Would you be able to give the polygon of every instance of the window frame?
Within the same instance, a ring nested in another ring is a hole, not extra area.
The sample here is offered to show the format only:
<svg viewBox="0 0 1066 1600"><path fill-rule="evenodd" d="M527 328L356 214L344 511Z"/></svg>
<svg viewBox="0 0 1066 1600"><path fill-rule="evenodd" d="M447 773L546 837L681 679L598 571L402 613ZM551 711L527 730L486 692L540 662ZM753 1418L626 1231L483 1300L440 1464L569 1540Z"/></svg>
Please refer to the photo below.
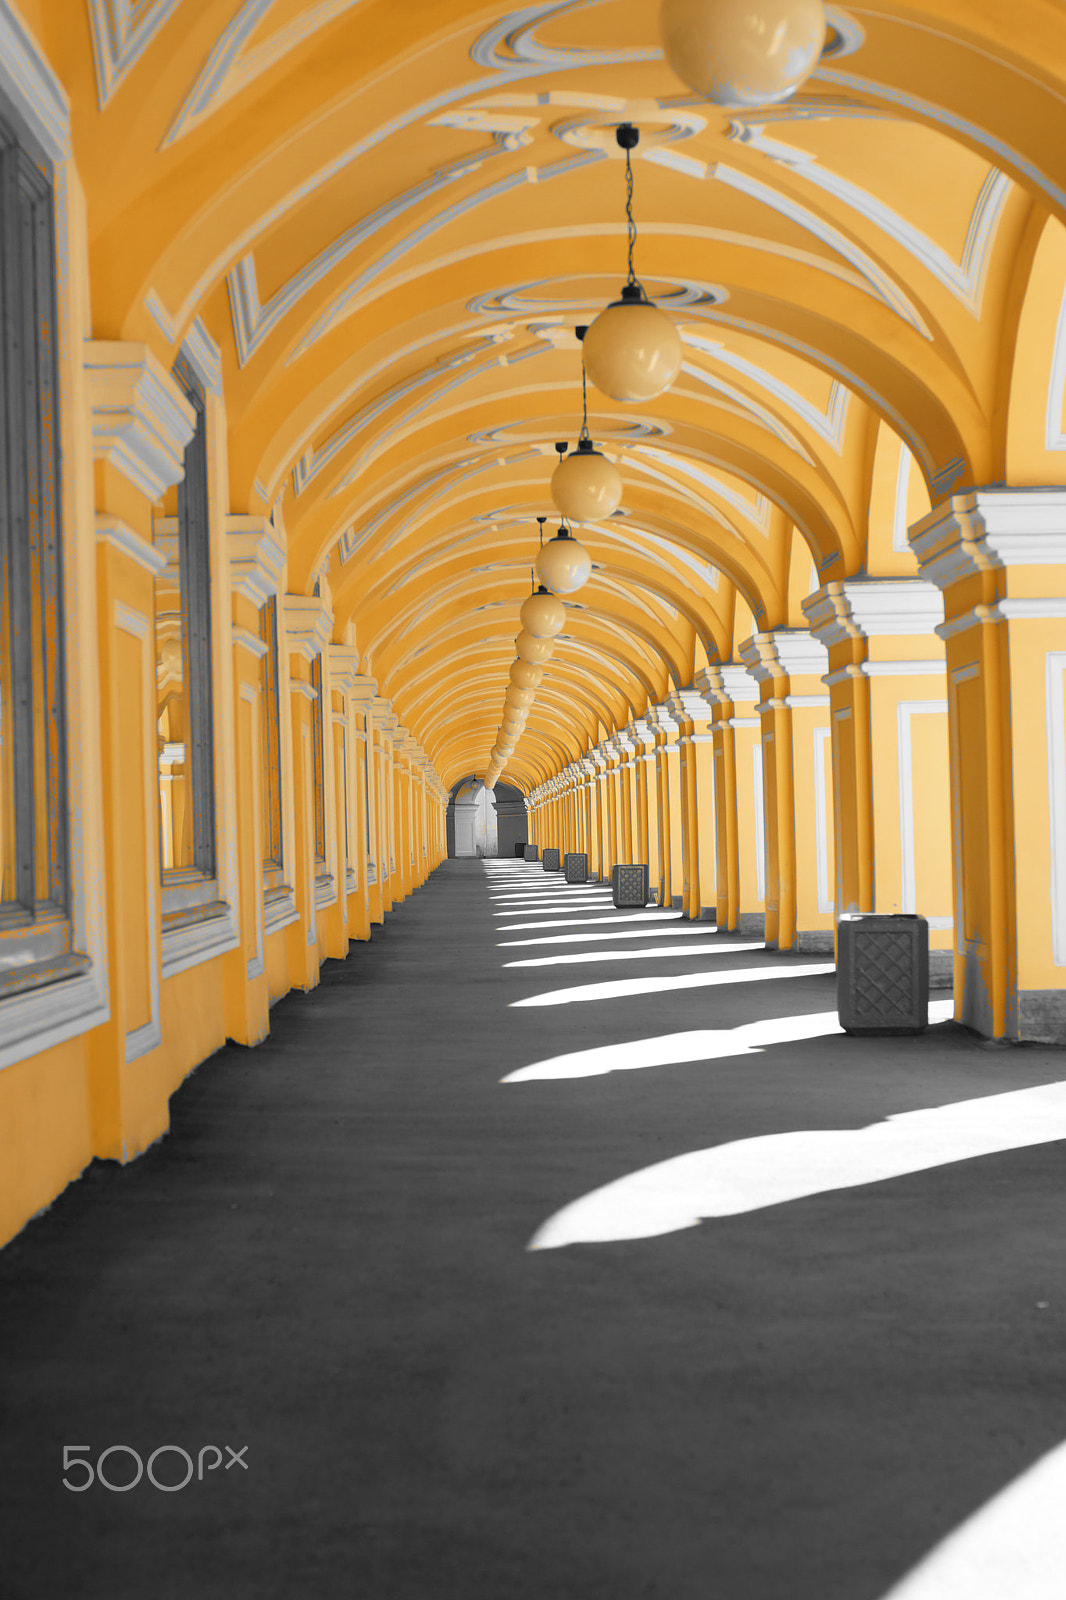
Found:
<svg viewBox="0 0 1066 1600"><path fill-rule="evenodd" d="M0 112L0 418L7 418L0 432L0 591L7 596L11 681L12 796L14 817L14 895L0 904L0 999L39 989L91 970L92 959L74 948L68 787L63 525L59 409L59 329L56 195L53 164L11 117Z"/></svg>

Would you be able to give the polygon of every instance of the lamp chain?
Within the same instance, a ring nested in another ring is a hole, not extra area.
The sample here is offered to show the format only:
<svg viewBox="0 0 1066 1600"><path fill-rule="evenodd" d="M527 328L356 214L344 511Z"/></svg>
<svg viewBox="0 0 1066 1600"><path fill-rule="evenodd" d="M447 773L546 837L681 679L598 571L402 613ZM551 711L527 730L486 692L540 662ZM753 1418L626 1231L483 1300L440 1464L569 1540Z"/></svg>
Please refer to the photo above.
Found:
<svg viewBox="0 0 1066 1600"><path fill-rule="evenodd" d="M630 148L625 149L626 167L626 212L628 232L628 285L640 287L635 275L633 258L637 237L637 230L633 215L633 198L634 184Z"/></svg>
<svg viewBox="0 0 1066 1600"><path fill-rule="evenodd" d="M584 361L584 354L582 349L582 379L583 401L583 420L578 444L590 441L588 425L587 386L587 376Z"/></svg>

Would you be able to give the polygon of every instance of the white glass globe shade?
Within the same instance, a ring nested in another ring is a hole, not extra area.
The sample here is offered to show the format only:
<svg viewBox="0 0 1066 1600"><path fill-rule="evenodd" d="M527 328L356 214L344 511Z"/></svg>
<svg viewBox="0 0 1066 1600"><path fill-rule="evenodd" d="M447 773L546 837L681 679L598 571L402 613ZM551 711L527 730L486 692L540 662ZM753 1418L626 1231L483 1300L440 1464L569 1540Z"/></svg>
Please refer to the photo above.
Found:
<svg viewBox="0 0 1066 1600"><path fill-rule="evenodd" d="M541 682L543 675L543 668L519 659L512 663L509 672L510 681L521 688L536 688Z"/></svg>
<svg viewBox="0 0 1066 1600"><path fill-rule="evenodd" d="M527 713L519 712L509 707L505 707L505 712L502 722L502 730L509 736L518 736L524 727L527 719Z"/></svg>
<svg viewBox="0 0 1066 1600"><path fill-rule="evenodd" d="M516 638L516 653L521 660L534 665L542 665L548 662L553 654L554 646L552 639L535 636L524 629Z"/></svg>
<svg viewBox="0 0 1066 1600"><path fill-rule="evenodd" d="M505 764L508 756L510 752L502 750L497 743L493 748L490 754L494 764L501 770Z"/></svg>
<svg viewBox="0 0 1066 1600"><path fill-rule="evenodd" d="M599 521L609 517L618 509L621 502L623 487L621 476L613 464L584 441L556 467L551 480L551 491L554 502L561 514L573 522Z"/></svg>
<svg viewBox="0 0 1066 1600"><path fill-rule="evenodd" d="M505 692L505 700L506 704L515 708L527 708L533 703L536 692L532 689L522 689L512 685Z"/></svg>
<svg viewBox="0 0 1066 1600"><path fill-rule="evenodd" d="M558 634L565 625L566 613L562 602L552 594L538 592L525 599L520 611L520 617L524 631L541 638L551 638Z"/></svg>
<svg viewBox="0 0 1066 1600"><path fill-rule="evenodd" d="M670 317L651 303L627 294L628 285L621 300L610 305L592 322L585 336L583 348L586 373L597 389L621 403L649 401L667 390L676 378L681 366L682 350L680 337Z"/></svg>
<svg viewBox="0 0 1066 1600"><path fill-rule="evenodd" d="M825 43L826 18L823 0L662 0L660 28L665 56L678 77L697 95L722 107L741 108L776 103L788 97L811 74Z"/></svg>
<svg viewBox="0 0 1066 1600"><path fill-rule="evenodd" d="M567 595L577 592L588 580L591 570L591 558L587 550L574 538L560 534L541 547L534 561L536 574L541 583L558 595Z"/></svg>

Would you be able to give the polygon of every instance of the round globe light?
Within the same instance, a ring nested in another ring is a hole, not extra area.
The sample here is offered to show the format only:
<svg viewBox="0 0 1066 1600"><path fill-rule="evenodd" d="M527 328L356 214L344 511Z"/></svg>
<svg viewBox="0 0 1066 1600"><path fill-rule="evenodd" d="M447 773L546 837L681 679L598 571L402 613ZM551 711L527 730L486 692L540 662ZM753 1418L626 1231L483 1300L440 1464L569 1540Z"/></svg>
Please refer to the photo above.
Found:
<svg viewBox="0 0 1066 1600"><path fill-rule="evenodd" d="M520 617L524 631L540 638L551 638L557 635L565 625L566 615L565 608L561 602L541 585L536 592L525 600L520 611Z"/></svg>
<svg viewBox="0 0 1066 1600"><path fill-rule="evenodd" d="M511 682L522 688L536 688L541 682L543 675L543 668L519 659L512 663L508 673Z"/></svg>
<svg viewBox="0 0 1066 1600"><path fill-rule="evenodd" d="M515 708L527 708L534 702L535 694L534 689L522 689L512 684L505 693L505 700L506 704Z"/></svg>
<svg viewBox="0 0 1066 1600"><path fill-rule="evenodd" d="M534 565L538 578L556 595L567 595L577 592L588 580L591 569L591 558L585 547L567 533L563 528L559 534L539 549Z"/></svg>
<svg viewBox="0 0 1066 1600"><path fill-rule="evenodd" d="M823 0L662 0L660 27L664 52L675 73L694 93L722 107L741 108L776 103L789 97L814 69L824 45L827 25Z"/></svg>
<svg viewBox="0 0 1066 1600"><path fill-rule="evenodd" d="M550 638L538 637L523 629L516 638L516 652L519 658L532 665L542 665L548 662L553 654L554 644Z"/></svg>
<svg viewBox="0 0 1066 1600"><path fill-rule="evenodd" d="M493 748L490 754L494 764L502 770L505 763L510 752L502 750L497 743Z"/></svg>
<svg viewBox="0 0 1066 1600"><path fill-rule="evenodd" d="M670 387L680 370L682 355L680 336L670 317L646 299L636 286L627 284L623 289L621 299L608 305L588 328L583 345L585 367L588 377L599 390L619 402L641 402L655 398Z"/></svg>
<svg viewBox="0 0 1066 1600"><path fill-rule="evenodd" d="M525 726L528 714L524 711L517 711L513 708L505 706L502 722L502 729L510 735L517 736Z"/></svg>
<svg viewBox="0 0 1066 1600"><path fill-rule="evenodd" d="M552 476L551 491L554 502L562 515L574 522L598 521L611 516L621 503L623 488L621 476L613 464L593 448L591 440L580 440L577 449L560 461Z"/></svg>

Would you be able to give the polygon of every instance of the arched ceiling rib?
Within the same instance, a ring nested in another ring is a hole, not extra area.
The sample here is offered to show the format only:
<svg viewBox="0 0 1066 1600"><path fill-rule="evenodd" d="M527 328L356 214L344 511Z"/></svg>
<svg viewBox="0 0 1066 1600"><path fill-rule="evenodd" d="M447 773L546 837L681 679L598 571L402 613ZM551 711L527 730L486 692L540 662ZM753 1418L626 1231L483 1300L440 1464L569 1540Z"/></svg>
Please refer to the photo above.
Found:
<svg viewBox="0 0 1066 1600"><path fill-rule="evenodd" d="M1066 223L1066 15L1040 0L1001 5L944 0L830 10L831 40L818 70L790 103L730 115L692 100L661 60L650 0L545 0L507 12L468 0L233 0L87 0L80 28L50 0L25 0L24 10L71 93L78 176L86 193L95 336L145 339L168 365L189 332L216 361L228 419L231 510L273 514L287 541L289 587L307 591L327 571L339 637L349 637L448 781L484 763L500 709L539 514L549 514L553 442L577 434L581 374L574 330L617 292L624 268L623 171L612 136L617 121L637 121L637 269L682 329L685 366L673 390L647 407L625 408L589 392L592 427L626 483L621 512L584 535L595 566L558 647L540 709L510 770L545 773L597 727L689 680L700 652L713 660L731 651L735 595L763 628L788 620L790 566L799 539L824 580L863 568L875 442L886 426L908 447L933 502L964 484L1002 478L1007 458L1004 390L1020 296L1047 215Z"/></svg>

